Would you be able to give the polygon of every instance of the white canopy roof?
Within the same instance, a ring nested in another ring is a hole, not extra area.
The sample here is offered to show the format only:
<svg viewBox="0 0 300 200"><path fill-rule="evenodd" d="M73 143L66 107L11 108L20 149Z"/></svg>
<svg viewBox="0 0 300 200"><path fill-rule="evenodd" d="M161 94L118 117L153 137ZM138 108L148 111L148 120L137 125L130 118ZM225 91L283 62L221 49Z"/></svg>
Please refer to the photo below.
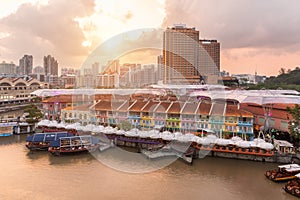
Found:
<svg viewBox="0 0 300 200"><path fill-rule="evenodd" d="M41 97L51 96L62 95L88 95L105 94L109 94L128 95L137 93L152 94L161 95L165 93L165 91L164 90L154 89L97 89L87 88L84 88L80 89L40 89L33 92L31 94Z"/></svg>
<svg viewBox="0 0 300 200"><path fill-rule="evenodd" d="M295 104L300 104L300 99L299 92L292 90L229 90L231 91L225 90L227 91L196 91L192 93L191 92L191 96L200 96L207 97L213 99L228 99L235 100L241 103L253 103L261 105L266 104L278 103Z"/></svg>

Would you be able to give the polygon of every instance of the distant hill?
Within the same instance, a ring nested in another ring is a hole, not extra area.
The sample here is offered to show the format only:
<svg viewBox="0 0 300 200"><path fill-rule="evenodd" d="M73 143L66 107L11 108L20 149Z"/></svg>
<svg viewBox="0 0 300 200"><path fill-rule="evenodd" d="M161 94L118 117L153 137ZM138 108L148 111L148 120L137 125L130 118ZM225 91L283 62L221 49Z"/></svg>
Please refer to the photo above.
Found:
<svg viewBox="0 0 300 200"><path fill-rule="evenodd" d="M278 84L295 85L300 85L300 69L298 66L297 68L291 71L286 72L285 73L283 69L281 73L281 74L276 77L271 77L267 79L266 78L265 84L269 85L274 84Z"/></svg>
<svg viewBox="0 0 300 200"><path fill-rule="evenodd" d="M261 88L270 89L279 89L279 88L283 89L292 90L296 90L300 92L300 68L298 67L297 66L294 70L290 70L286 72L285 71L284 69L281 69L280 74L276 77L271 77L266 79L265 83L256 85L249 86L248 90L249 89L263 89Z"/></svg>

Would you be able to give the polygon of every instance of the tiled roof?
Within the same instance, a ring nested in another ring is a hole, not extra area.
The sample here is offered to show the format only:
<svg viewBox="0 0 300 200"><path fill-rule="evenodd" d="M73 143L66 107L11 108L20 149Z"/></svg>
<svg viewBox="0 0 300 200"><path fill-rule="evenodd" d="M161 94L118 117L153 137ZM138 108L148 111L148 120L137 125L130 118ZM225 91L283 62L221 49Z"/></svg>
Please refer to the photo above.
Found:
<svg viewBox="0 0 300 200"><path fill-rule="evenodd" d="M129 101L127 102L119 108L119 111L124 112L126 112L130 106L134 103L136 102L134 101Z"/></svg>
<svg viewBox="0 0 300 200"><path fill-rule="evenodd" d="M96 112L98 110L107 111L111 111L112 109L112 105L111 101L106 100L102 100L98 102L93 108Z"/></svg>
<svg viewBox="0 0 300 200"><path fill-rule="evenodd" d="M155 108L156 108L159 103L160 105L160 102L154 101L149 101L149 103L143 108L142 112L153 112Z"/></svg>
<svg viewBox="0 0 300 200"><path fill-rule="evenodd" d="M131 106L129 110L135 112L140 112L142 109L147 103L147 101L137 101L132 107Z"/></svg>
<svg viewBox="0 0 300 200"><path fill-rule="evenodd" d="M226 106L225 103L213 103L212 106L210 114L213 115L223 115L225 106Z"/></svg>
<svg viewBox="0 0 300 200"><path fill-rule="evenodd" d="M194 114L197 110L199 103L195 102L194 103L190 102L187 102L184 107L182 111L182 114Z"/></svg>
<svg viewBox="0 0 300 200"><path fill-rule="evenodd" d="M211 103L209 103L201 102L199 107L198 112L199 115L204 114L208 115L210 112L211 107Z"/></svg>
<svg viewBox="0 0 300 200"><path fill-rule="evenodd" d="M59 96L55 96L48 98L44 100L43 99L43 103L72 103L73 101L72 95L57 95Z"/></svg>
<svg viewBox="0 0 300 200"><path fill-rule="evenodd" d="M292 119L292 117L288 112L288 111L281 109L273 108L271 112L271 118L275 118L287 120L290 119ZM262 107L258 105L250 105L244 104L241 106L244 110L248 111L254 115L260 116L264 116L264 111Z"/></svg>
<svg viewBox="0 0 300 200"><path fill-rule="evenodd" d="M169 107L171 103L172 102L161 102L154 112L165 113Z"/></svg>
<svg viewBox="0 0 300 200"><path fill-rule="evenodd" d="M177 102L173 102L167 112L167 113L172 114L179 114L184 104L185 103L183 103L176 101Z"/></svg>
<svg viewBox="0 0 300 200"><path fill-rule="evenodd" d="M127 101L124 100L122 101L112 101L111 104L112 111L114 111L118 110L119 107L123 104L125 104L123 103Z"/></svg>
<svg viewBox="0 0 300 200"><path fill-rule="evenodd" d="M83 105L74 107L70 106L63 109L64 110L72 110L85 111L89 111L89 109L91 105L87 104L88 105Z"/></svg>
<svg viewBox="0 0 300 200"><path fill-rule="evenodd" d="M226 116L239 116L238 106L236 105L227 105L226 108Z"/></svg>

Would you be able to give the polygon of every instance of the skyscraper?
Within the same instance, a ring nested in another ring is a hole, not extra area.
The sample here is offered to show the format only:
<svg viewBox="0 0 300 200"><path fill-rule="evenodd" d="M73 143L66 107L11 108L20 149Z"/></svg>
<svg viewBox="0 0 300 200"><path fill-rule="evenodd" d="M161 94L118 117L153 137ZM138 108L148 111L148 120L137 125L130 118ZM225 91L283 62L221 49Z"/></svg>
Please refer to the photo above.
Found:
<svg viewBox="0 0 300 200"><path fill-rule="evenodd" d="M167 28L163 36L163 47L162 64L161 68L164 83L191 84L196 84L201 83L203 77L207 77L218 74L220 69L220 43L216 40L199 40L199 31L194 28L187 28L185 24L178 24L171 28Z"/></svg>
<svg viewBox="0 0 300 200"><path fill-rule="evenodd" d="M58 76L58 64L57 60L56 60L50 55L46 56L44 56L44 69L46 77L48 75L54 75Z"/></svg>
<svg viewBox="0 0 300 200"><path fill-rule="evenodd" d="M33 56L31 55L24 55L19 61L19 68L20 72L19 70L20 75L28 75L32 73L33 63Z"/></svg>
<svg viewBox="0 0 300 200"><path fill-rule="evenodd" d="M167 28L163 35L163 56L162 60L163 68L163 79L164 83L172 83L176 82L183 83L191 83L196 82L200 80L200 76L197 69L198 65L198 58L199 54L198 49L199 31L194 28L186 28L186 25L182 24L178 24L171 28Z"/></svg>
<svg viewBox="0 0 300 200"><path fill-rule="evenodd" d="M200 48L199 58L200 70L203 71L206 74L218 74L220 71L220 43L216 40L210 40L204 39L199 41L202 48ZM201 69L203 67L200 66L203 66L204 69L202 70Z"/></svg>

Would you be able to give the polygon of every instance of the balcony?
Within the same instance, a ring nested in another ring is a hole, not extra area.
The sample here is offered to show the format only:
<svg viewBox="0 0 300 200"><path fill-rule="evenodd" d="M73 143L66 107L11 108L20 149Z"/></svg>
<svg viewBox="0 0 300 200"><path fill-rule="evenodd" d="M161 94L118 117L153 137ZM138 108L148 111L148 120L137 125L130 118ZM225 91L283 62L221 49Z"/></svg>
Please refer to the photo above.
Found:
<svg viewBox="0 0 300 200"><path fill-rule="evenodd" d="M238 125L241 126L253 126L253 122L251 121L238 121Z"/></svg>
<svg viewBox="0 0 300 200"><path fill-rule="evenodd" d="M223 125L224 123L223 119L222 121L218 120L210 120L209 123L212 124L219 124Z"/></svg>
<svg viewBox="0 0 300 200"><path fill-rule="evenodd" d="M180 122L180 118L167 118L167 121L172 122Z"/></svg>
<svg viewBox="0 0 300 200"><path fill-rule="evenodd" d="M138 119L139 121L140 117L141 116L132 115L128 115L128 119Z"/></svg>

